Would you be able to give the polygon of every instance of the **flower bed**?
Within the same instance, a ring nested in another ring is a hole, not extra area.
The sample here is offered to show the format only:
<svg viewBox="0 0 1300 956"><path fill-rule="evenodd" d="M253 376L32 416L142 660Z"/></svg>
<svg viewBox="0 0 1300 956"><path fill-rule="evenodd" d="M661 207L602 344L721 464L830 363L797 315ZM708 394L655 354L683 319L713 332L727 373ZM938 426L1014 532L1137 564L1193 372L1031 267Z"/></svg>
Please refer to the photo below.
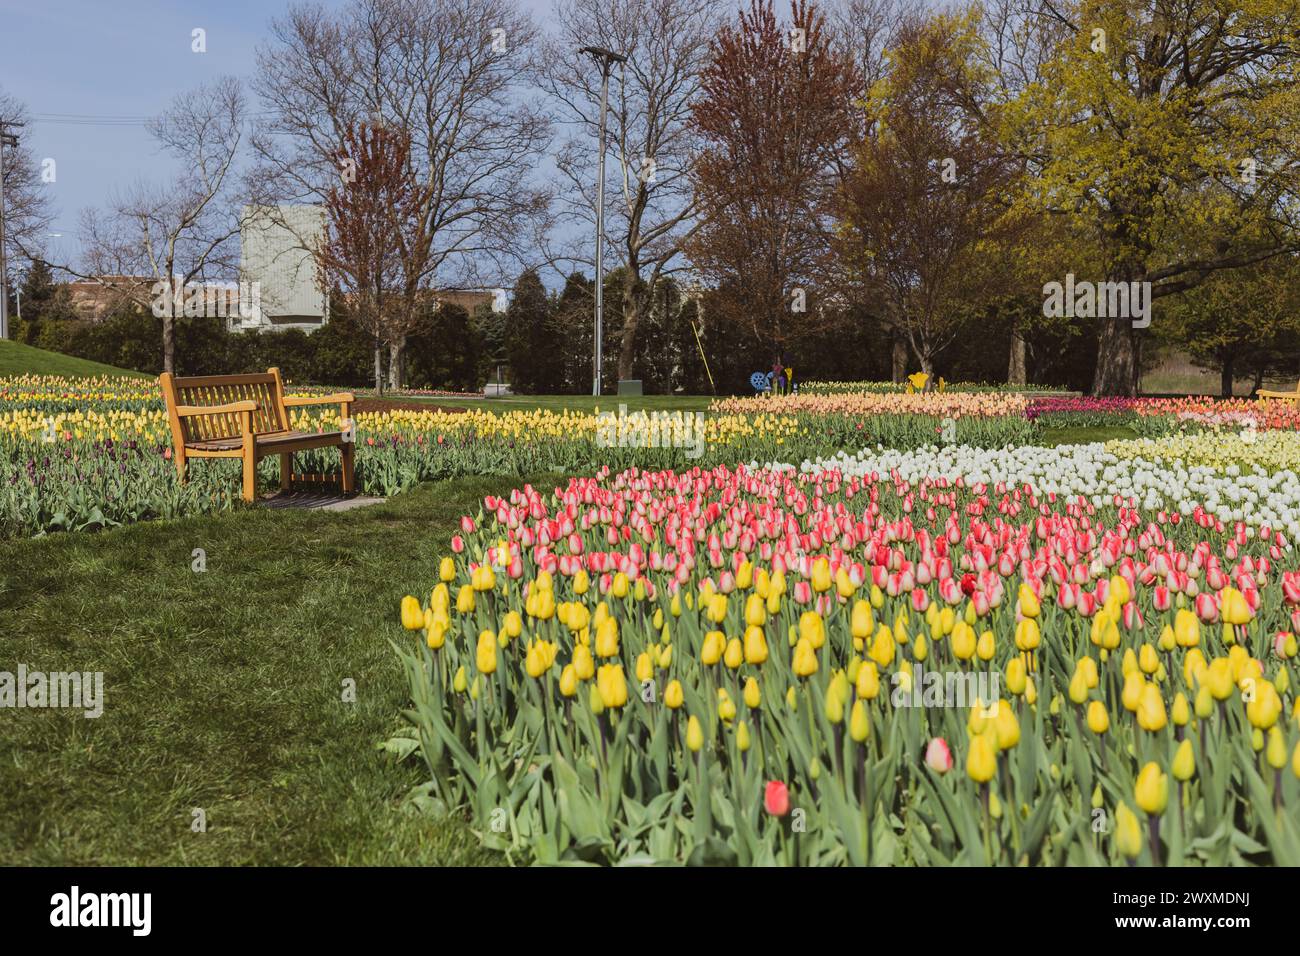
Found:
<svg viewBox="0 0 1300 956"><path fill-rule="evenodd" d="M419 752L430 774L425 798L445 808L467 807L485 843L535 861L939 864L1300 863L1300 750L1293 674L1300 582L1279 534L1067 500L1031 490L828 470L806 474L719 468L679 473L632 471L569 481L549 495L527 486L465 518L433 580L402 601L401 620L413 638L397 645L410 686L409 732L388 743L398 753Z"/></svg>
<svg viewBox="0 0 1300 956"><path fill-rule="evenodd" d="M1196 458L1197 449L1215 450L1217 440L1202 435L1155 441L1139 440L1047 447L1027 446L1005 449L984 449L965 446L928 447L912 451L878 448L803 461L800 470L809 474L832 468L848 476L895 475L905 481L926 487L936 481L969 486L1016 487L1029 486L1046 495L1072 498L1082 496L1095 506L1131 503L1162 518L1230 523L1239 521L1250 527L1268 526L1286 532L1292 542L1300 539L1300 475L1289 469L1243 473L1235 464L1223 466ZM1300 452L1300 445L1290 433L1260 434L1259 448L1273 450L1268 457L1285 460L1287 447Z"/></svg>
<svg viewBox="0 0 1300 956"><path fill-rule="evenodd" d="M1027 401L1022 395L920 392L908 394L805 394L721 399L711 403L711 409L722 414L758 415L766 413L793 416L833 448L854 448L877 443L896 448L914 448L938 442L1000 447L1031 442L1035 429L1026 416Z"/></svg>

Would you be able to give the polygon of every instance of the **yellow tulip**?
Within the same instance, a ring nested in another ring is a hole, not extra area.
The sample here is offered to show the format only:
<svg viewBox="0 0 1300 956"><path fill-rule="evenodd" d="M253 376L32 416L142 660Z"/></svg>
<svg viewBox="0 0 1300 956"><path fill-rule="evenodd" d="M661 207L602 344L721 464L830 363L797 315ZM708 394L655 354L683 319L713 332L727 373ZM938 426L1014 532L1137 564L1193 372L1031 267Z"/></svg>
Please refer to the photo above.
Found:
<svg viewBox="0 0 1300 956"><path fill-rule="evenodd" d="M755 678L751 677L746 680L743 691L743 699L747 707L752 710L759 708L761 701L761 694L759 685Z"/></svg>
<svg viewBox="0 0 1300 956"><path fill-rule="evenodd" d="M440 581L445 582L450 582L454 580L456 572L454 560L448 556L442 558L440 563L439 574Z"/></svg>
<svg viewBox="0 0 1300 956"><path fill-rule="evenodd" d="M1283 704L1273 684L1265 680L1258 680L1256 684L1253 698L1247 704L1246 710L1248 719L1253 727L1263 730L1273 728L1283 710Z"/></svg>
<svg viewBox="0 0 1300 956"><path fill-rule="evenodd" d="M621 664L607 664L601 666L598 672L596 684L603 705L607 708L619 708L626 704L628 697L627 684Z"/></svg>
<svg viewBox="0 0 1300 956"><path fill-rule="evenodd" d="M1171 716L1175 725L1181 727L1186 725L1190 719L1190 709L1186 696L1181 691L1176 694L1172 707Z"/></svg>
<svg viewBox="0 0 1300 956"><path fill-rule="evenodd" d="M851 615L850 630L853 637L861 639L871 637L874 629L874 616L870 605L866 600L860 599L854 603Z"/></svg>
<svg viewBox="0 0 1300 956"><path fill-rule="evenodd" d="M795 646L792 663L792 669L797 676L806 677L816 672L818 665L816 654L811 642L805 638L800 638Z"/></svg>
<svg viewBox="0 0 1300 956"><path fill-rule="evenodd" d="M1199 644L1200 636L1200 623L1195 613L1185 608L1180 608L1175 616L1174 631L1178 646L1186 648L1195 647Z"/></svg>
<svg viewBox="0 0 1300 956"><path fill-rule="evenodd" d="M1158 687L1153 683L1149 683L1143 686L1136 713L1139 726L1150 732L1156 732L1164 728L1167 722L1167 716L1163 700Z"/></svg>
<svg viewBox="0 0 1300 956"><path fill-rule="evenodd" d="M746 663L753 665L761 665L768 659L768 647L762 628L758 626L752 625L746 629L744 643L744 659Z"/></svg>
<svg viewBox="0 0 1300 956"><path fill-rule="evenodd" d="M1018 593L1018 609L1023 618L1037 618L1040 613L1040 602L1038 597L1027 583L1021 582Z"/></svg>
<svg viewBox="0 0 1300 956"><path fill-rule="evenodd" d="M742 721L737 725L736 736L736 742L738 750L742 753L747 752L751 744L750 734L746 723Z"/></svg>
<svg viewBox="0 0 1300 956"><path fill-rule="evenodd" d="M1018 720L1010 703L1005 701L999 701L996 714L993 721L997 747L999 751L1010 749L1018 743L1020 738L1020 729Z"/></svg>
<svg viewBox="0 0 1300 956"><path fill-rule="evenodd" d="M953 653L959 660L966 661L976 654L977 642L974 630L963 621L955 625L951 635L950 642Z"/></svg>
<svg viewBox="0 0 1300 956"><path fill-rule="evenodd" d="M1087 725L1092 732L1099 735L1106 733L1109 728L1109 717L1104 704L1100 701L1093 701L1089 706L1087 713Z"/></svg>
<svg viewBox="0 0 1300 956"><path fill-rule="evenodd" d="M702 748L704 741L702 729L698 720L693 714L688 721L686 737L686 746L692 752L698 752Z"/></svg>
<svg viewBox="0 0 1300 956"><path fill-rule="evenodd" d="M1027 684L1027 675L1025 662L1022 656L1017 656L1009 659L1005 673L1008 691L1017 696L1023 694Z"/></svg>
<svg viewBox="0 0 1300 956"><path fill-rule="evenodd" d="M1147 763L1139 774L1135 787L1135 800L1141 810L1150 815L1160 815L1166 810L1168 798L1168 779L1153 760Z"/></svg>
<svg viewBox="0 0 1300 956"><path fill-rule="evenodd" d="M824 622L821 616L815 611L804 611L799 620L798 632L800 639L807 639L815 650L824 644L825 638Z"/></svg>
<svg viewBox="0 0 1300 956"><path fill-rule="evenodd" d="M1142 838L1139 822L1136 816L1128 807L1126 803L1120 801L1116 814L1116 846L1122 855L1131 859L1135 859L1140 855L1142 848Z"/></svg>
<svg viewBox="0 0 1300 956"><path fill-rule="evenodd" d="M589 647L585 644L579 643L574 649L572 660L576 675L579 680L589 680L595 673L594 661Z"/></svg>
<svg viewBox="0 0 1300 956"><path fill-rule="evenodd" d="M497 664L497 636L491 629L484 629L479 636L476 654L476 666L479 673L490 674L495 672Z"/></svg>
<svg viewBox="0 0 1300 956"><path fill-rule="evenodd" d="M730 670L737 670L744 661L744 653L741 640L737 638L732 638L727 644L724 653L724 663Z"/></svg>
<svg viewBox="0 0 1300 956"><path fill-rule="evenodd" d="M860 743L866 740L870 732L870 726L866 708L862 700L858 698L853 705L850 720L850 735L853 740Z"/></svg>
<svg viewBox="0 0 1300 956"><path fill-rule="evenodd" d="M1036 649L1039 645L1041 640L1040 630L1036 621L1032 618L1024 618L1017 625L1015 635L1015 643L1017 648L1023 651Z"/></svg>
<svg viewBox="0 0 1300 956"><path fill-rule="evenodd" d="M706 666L711 666L718 663L726 649L726 642L725 635L720 631L714 630L706 633L701 650L701 662Z"/></svg>
<svg viewBox="0 0 1300 956"><path fill-rule="evenodd" d="M567 698L575 696L578 684L578 680L575 669L573 664L567 664L562 670L559 682L559 688L562 695Z"/></svg>
<svg viewBox="0 0 1300 956"><path fill-rule="evenodd" d="M996 760L993 747L988 738L981 734L971 739L967 762L967 772L971 779L978 783L986 783L993 778L996 768Z"/></svg>
<svg viewBox="0 0 1300 956"><path fill-rule="evenodd" d="M402 598L401 605L401 620L404 627L409 630L421 629L425 626L424 613L419 601L413 596L407 595Z"/></svg>
<svg viewBox="0 0 1300 956"><path fill-rule="evenodd" d="M1286 766L1287 758L1285 739L1280 729L1275 725L1269 730L1266 752L1266 759L1270 767L1276 770L1281 770Z"/></svg>
<svg viewBox="0 0 1300 956"><path fill-rule="evenodd" d="M1194 753L1190 740L1184 739L1178 747L1171 765L1172 774L1179 782L1186 782L1195 774L1195 766Z"/></svg>
<svg viewBox="0 0 1300 956"><path fill-rule="evenodd" d="M653 679L654 665L651 656L648 652L644 652L637 656L635 667L635 673L638 681L645 682Z"/></svg>
<svg viewBox="0 0 1300 956"><path fill-rule="evenodd" d="M683 705L684 695L683 688L679 680L673 679L667 686L664 693L664 702L667 707L672 710L678 709Z"/></svg>
<svg viewBox="0 0 1300 956"><path fill-rule="evenodd" d="M878 671L876 665L873 661L863 661L858 669L855 682L856 693L859 698L870 700L877 696L880 688Z"/></svg>

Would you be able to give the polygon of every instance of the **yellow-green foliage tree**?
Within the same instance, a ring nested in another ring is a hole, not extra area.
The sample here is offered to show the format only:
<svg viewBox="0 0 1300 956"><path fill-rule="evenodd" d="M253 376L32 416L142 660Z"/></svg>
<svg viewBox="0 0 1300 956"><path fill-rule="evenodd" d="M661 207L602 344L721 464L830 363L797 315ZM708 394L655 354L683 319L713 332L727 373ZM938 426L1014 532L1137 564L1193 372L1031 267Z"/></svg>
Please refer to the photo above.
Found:
<svg viewBox="0 0 1300 956"><path fill-rule="evenodd" d="M1296 144L1300 142L1300 96L1296 83L1300 59L1300 4L1271 0L1071 0L1038 4L1026 15L1029 25L1064 27L1064 35L1035 82L1027 86L1002 113L1005 140L1027 160L1029 169L1019 201L1028 208L1067 216L1074 229L1104 251L1103 275L1076 275L1076 280L1148 282L1154 299L1192 288L1217 271L1263 261L1296 246ZM1092 391L1104 395L1128 395L1137 392L1141 333L1129 317L1099 318L1099 356Z"/></svg>

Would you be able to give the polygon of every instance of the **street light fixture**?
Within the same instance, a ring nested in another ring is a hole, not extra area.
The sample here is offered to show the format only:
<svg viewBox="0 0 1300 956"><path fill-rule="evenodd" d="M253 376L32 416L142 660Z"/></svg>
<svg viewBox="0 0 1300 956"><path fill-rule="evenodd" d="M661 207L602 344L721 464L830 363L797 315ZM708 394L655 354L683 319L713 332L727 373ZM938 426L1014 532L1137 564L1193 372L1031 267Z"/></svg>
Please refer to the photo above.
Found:
<svg viewBox="0 0 1300 956"><path fill-rule="evenodd" d="M579 52L590 56L599 63L602 73L601 99L599 129L599 150L596 218L595 300L593 396L601 395L601 377L603 354L602 344L603 332L603 229L607 101L609 76L614 63L626 63L628 57L600 47L588 46L582 48Z"/></svg>

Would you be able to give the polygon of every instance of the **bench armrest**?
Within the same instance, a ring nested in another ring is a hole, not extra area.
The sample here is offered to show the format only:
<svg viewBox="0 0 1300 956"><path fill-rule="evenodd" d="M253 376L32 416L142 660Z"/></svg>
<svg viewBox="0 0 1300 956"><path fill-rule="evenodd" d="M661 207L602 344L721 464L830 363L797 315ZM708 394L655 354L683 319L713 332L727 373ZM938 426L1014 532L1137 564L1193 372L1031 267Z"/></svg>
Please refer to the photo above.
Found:
<svg viewBox="0 0 1300 956"><path fill-rule="evenodd" d="M1300 399L1300 390L1292 392L1282 392L1265 390L1261 390L1256 393L1258 397L1295 400Z"/></svg>
<svg viewBox="0 0 1300 956"><path fill-rule="evenodd" d="M346 392L322 396L286 396L283 401L287 407L314 405L351 403L355 401L355 394Z"/></svg>
<svg viewBox="0 0 1300 956"><path fill-rule="evenodd" d="M218 405L206 406L176 406L175 411L178 417L192 417L210 414L217 414L251 412L258 410L258 403L250 400L242 400L236 402Z"/></svg>

